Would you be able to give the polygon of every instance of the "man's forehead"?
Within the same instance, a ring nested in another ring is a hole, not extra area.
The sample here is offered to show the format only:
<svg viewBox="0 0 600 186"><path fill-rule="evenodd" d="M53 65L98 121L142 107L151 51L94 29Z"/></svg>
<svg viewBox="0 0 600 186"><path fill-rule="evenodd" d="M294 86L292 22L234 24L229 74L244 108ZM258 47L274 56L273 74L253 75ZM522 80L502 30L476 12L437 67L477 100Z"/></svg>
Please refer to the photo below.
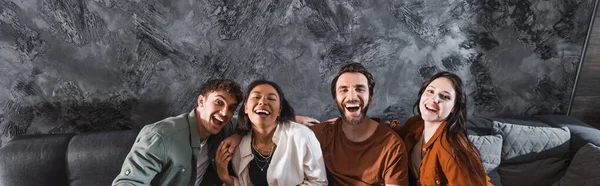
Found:
<svg viewBox="0 0 600 186"><path fill-rule="evenodd" d="M340 76L336 84L336 87L347 86L367 86L368 82L367 77L360 73L345 73L341 75Z"/></svg>
<svg viewBox="0 0 600 186"><path fill-rule="evenodd" d="M337 88L348 87L367 87L366 83L360 83L350 84L338 83L338 84Z"/></svg>
<svg viewBox="0 0 600 186"><path fill-rule="evenodd" d="M230 93L226 91L222 91L216 91L210 92L208 95L209 100L210 98L215 99L220 98L218 99L223 99L229 103L227 104L237 104L236 98Z"/></svg>

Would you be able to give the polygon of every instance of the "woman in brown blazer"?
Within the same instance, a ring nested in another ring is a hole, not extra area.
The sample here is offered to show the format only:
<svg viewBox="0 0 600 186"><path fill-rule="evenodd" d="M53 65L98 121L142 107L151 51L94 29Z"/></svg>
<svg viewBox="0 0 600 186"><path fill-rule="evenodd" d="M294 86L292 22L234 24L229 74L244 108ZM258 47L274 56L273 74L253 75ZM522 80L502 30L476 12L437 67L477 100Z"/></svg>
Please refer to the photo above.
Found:
<svg viewBox="0 0 600 186"><path fill-rule="evenodd" d="M462 80L457 75L447 72L441 72L436 74L423 84L419 92L419 100L415 103L414 108L418 108L419 115L410 118L403 126L399 126L397 121L391 123L391 127L398 133L403 140L409 152L409 168L411 185L421 185L476 186L491 185L481 162L477 151L467 138L466 131L467 118L466 105L467 98L464 92Z"/></svg>

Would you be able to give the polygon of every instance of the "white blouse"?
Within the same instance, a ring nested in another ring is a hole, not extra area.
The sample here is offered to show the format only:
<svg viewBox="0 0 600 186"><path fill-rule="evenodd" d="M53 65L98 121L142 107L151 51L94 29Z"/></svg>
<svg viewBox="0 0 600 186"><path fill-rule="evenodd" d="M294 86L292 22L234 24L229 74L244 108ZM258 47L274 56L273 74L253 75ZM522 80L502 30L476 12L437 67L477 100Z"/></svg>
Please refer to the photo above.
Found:
<svg viewBox="0 0 600 186"><path fill-rule="evenodd" d="M280 186L297 185L327 185L326 170L319 142L311 129L303 125L293 122L283 123L278 124L272 138L277 147L273 153L271 161L267 170L267 183L272 186L282 185ZM252 137L251 131L248 135L243 136L239 145L234 153L231 161L233 169L238 177L234 179L235 185L252 185L249 174L249 164L254 158L251 145Z"/></svg>

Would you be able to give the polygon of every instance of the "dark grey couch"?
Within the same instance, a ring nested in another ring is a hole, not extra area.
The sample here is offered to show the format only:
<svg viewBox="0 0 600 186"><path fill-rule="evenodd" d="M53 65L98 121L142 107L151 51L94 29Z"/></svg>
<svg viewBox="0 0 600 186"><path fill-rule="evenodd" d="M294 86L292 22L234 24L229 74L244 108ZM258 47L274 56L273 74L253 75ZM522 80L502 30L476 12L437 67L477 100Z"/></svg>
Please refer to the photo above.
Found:
<svg viewBox="0 0 600 186"><path fill-rule="evenodd" d="M122 164L139 131L134 130L126 131L113 131L78 134L54 134L23 136L14 139L0 149L0 186L29 186L46 185L50 186L81 185L89 186L100 185L105 186L111 184L112 180L119 172ZM559 153L556 153L551 149L545 151L551 152L547 156L542 152L536 152L519 156L510 160L503 160L502 153L497 150L481 151L485 166L490 169L490 173L496 171L501 178L496 177L496 181L504 181L502 169L516 167L520 164L531 165L525 160L535 158L554 158L564 156L560 153L566 149L567 154L563 158L566 165L581 146L589 142L600 145L600 131L586 124L566 116L539 116L536 118L529 117L513 119L497 118L469 118L469 130L470 138L481 148L492 147L490 136L507 135L494 128L495 123L503 122L516 124L522 126L560 127L565 126L570 130L568 144L558 144ZM550 183L562 175L555 175L555 177L547 178L541 177L541 182ZM532 179L531 177L511 178L517 181ZM535 181L522 183L540 183L540 179ZM494 167L496 160L501 162ZM526 172L535 170L521 170Z"/></svg>
<svg viewBox="0 0 600 186"><path fill-rule="evenodd" d="M479 150L484 166L494 185L515 186L541 186L558 185L559 180L564 183L570 179L561 180L578 150L588 143L600 146L600 131L582 122L568 116L550 115L543 115L535 117L499 118L470 118L468 128L469 138ZM594 177L583 185L600 185ZM589 171L600 172L599 167ZM597 162L591 157L591 162Z"/></svg>

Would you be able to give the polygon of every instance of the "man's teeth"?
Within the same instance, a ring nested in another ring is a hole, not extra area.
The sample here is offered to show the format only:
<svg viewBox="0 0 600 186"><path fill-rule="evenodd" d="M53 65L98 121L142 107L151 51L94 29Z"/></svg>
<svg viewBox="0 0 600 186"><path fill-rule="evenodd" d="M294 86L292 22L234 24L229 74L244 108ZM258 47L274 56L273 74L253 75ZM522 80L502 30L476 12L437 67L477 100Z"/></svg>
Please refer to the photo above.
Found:
<svg viewBox="0 0 600 186"><path fill-rule="evenodd" d="M223 119L219 117L215 116L214 117L215 119L221 122L223 122Z"/></svg>
<svg viewBox="0 0 600 186"><path fill-rule="evenodd" d="M346 107L349 108L355 107L359 107L359 104L346 104Z"/></svg>
<svg viewBox="0 0 600 186"><path fill-rule="evenodd" d="M268 115L271 113L269 111L263 110L256 110L255 113L260 114L264 114Z"/></svg>

